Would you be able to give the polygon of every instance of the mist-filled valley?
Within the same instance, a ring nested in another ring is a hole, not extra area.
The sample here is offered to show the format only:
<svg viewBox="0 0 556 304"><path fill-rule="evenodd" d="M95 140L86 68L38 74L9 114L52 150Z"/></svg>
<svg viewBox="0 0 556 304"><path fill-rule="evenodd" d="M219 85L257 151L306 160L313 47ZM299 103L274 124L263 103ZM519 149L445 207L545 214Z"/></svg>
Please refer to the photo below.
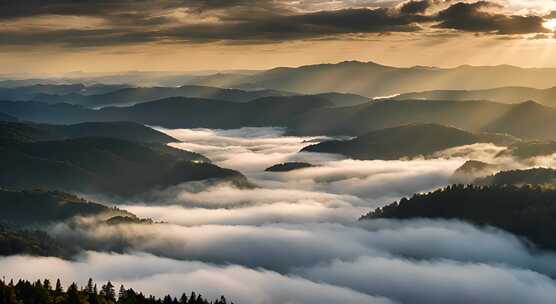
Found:
<svg viewBox="0 0 556 304"><path fill-rule="evenodd" d="M285 129L273 127L229 129L169 129L153 127L173 140L167 146L203 156L217 166L242 172L248 182L238 184L232 180L194 180L124 196L110 196L97 191L77 192L87 200L69 207L71 198L54 198L55 205L47 208L59 217L31 218L32 214L46 215L31 204L28 208L21 205L25 200L37 200L36 204L48 204L49 194L29 192L16 199L10 196L10 190L3 190L3 203L17 203L6 209L14 211L1 217L3 221L18 223L31 222L29 227L47 232L51 242L69 252L53 254L47 250L39 253L23 250L24 255L11 255L0 259L1 269L9 277L31 280L60 277L65 284L75 281L84 285L89 277L160 296L167 294L177 296L185 288L199 292L211 300L223 295L238 303L340 303L440 303L444 302L521 303L528 300L537 303L549 303L555 295L556 256L548 249L532 245L522 234L518 236L495 226L469 223L463 220L434 218L359 220L365 213L399 199L441 188L453 183L459 177L453 174L470 160L489 162L510 169L532 168L538 165L549 166L556 160L551 154L521 159L505 152L508 148L490 143L477 143L436 151L430 155L389 160L355 160L341 155L301 151L306 147L331 137L298 137L285 134ZM275 172L264 170L280 163L308 163L310 167ZM98 207L94 208L86 201L95 201Z"/></svg>
<svg viewBox="0 0 556 304"><path fill-rule="evenodd" d="M556 1L539 0L318 0L198 1L155 0L45 1L0 1L0 304L500 304L554 304L556 296L556 52Z"/></svg>

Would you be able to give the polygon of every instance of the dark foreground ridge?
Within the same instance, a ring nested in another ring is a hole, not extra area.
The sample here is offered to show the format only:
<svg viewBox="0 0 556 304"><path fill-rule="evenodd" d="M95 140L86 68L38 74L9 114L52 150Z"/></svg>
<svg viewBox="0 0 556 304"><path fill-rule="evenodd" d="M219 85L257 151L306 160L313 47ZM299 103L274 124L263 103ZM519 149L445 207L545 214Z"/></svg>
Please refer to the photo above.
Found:
<svg viewBox="0 0 556 304"><path fill-rule="evenodd" d="M48 279L31 282L20 279L16 284L13 281L7 282L0 280L0 303L7 304L18 304L23 303L46 304L52 303L63 304L228 304L226 299L223 295L219 299L212 301L208 300L199 294L192 292L188 295L184 293L178 298L172 297L168 295L162 298L158 298L150 295L146 296L142 292L131 289L126 289L122 284L117 293L114 286L110 281L99 287L90 279L85 287L79 288L76 283L72 283L65 291L59 279L56 282L54 287Z"/></svg>
<svg viewBox="0 0 556 304"><path fill-rule="evenodd" d="M410 198L404 198L399 201L375 210L365 215L360 219L365 220L385 218L390 219L413 219L417 218L440 219L452 219L466 221L480 225L493 226L507 231L529 240L541 248L556 250L556 240L553 236L556 226L556 190L529 186L520 187L510 186L496 186L455 185L424 194L416 194Z"/></svg>

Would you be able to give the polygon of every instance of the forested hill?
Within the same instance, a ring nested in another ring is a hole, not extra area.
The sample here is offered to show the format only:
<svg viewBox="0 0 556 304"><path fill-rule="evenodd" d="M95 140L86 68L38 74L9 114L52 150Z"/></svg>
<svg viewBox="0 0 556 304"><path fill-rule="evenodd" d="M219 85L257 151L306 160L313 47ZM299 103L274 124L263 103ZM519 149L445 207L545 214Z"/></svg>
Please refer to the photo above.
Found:
<svg viewBox="0 0 556 304"><path fill-rule="evenodd" d="M100 222L111 224L122 222L141 224L150 224L154 222L149 219L142 219L131 213L121 209L109 207L98 203L88 201L71 194L58 191L35 190L15 191L0 188L0 239L0 256L4 256L20 254L44 256L52 256L64 258L70 258L77 253L77 248L63 244L51 237L43 231L34 229L43 229L51 224L63 222L74 224L77 217L93 217Z"/></svg>
<svg viewBox="0 0 556 304"><path fill-rule="evenodd" d="M12 281L8 282L0 280L0 303L5 304L25 304L29 303L38 304L48 304L52 303L61 304L227 304L229 303L224 296L212 301L205 298L201 295L194 292L189 294L183 293L178 298L168 295L162 298L146 295L139 291L125 288L123 285L117 288L109 281L105 284L97 285L91 278L85 287L79 287L74 283L70 284L67 289L63 287L59 279L54 283L46 279L33 282L20 280L16 283Z"/></svg>
<svg viewBox="0 0 556 304"><path fill-rule="evenodd" d="M480 225L485 225L497 227L529 240L543 248L556 250L556 240L553 233L556 229L556 190L537 187L494 186L454 185L446 188L423 194L416 194L410 198L404 198L399 201L375 210L363 216L361 220L368 220L384 218L393 219L415 219L419 218L438 219L453 219L465 221Z"/></svg>
<svg viewBox="0 0 556 304"><path fill-rule="evenodd" d="M409 125L373 131L354 139L342 141L338 140L324 142L303 148L302 151L340 154L357 159L379 159L388 160L421 156L429 156L436 152L450 148L478 143L487 143L506 144L511 143L512 138L503 135L489 134L474 134L455 128L432 124L413 124Z"/></svg>
<svg viewBox="0 0 556 304"><path fill-rule="evenodd" d="M179 140L153 129L137 123L131 122L90 122L66 125L41 124L9 122L0 122L0 142L28 142L52 140L59 140L86 137L106 137L138 142L151 143L159 143L164 144L172 142L178 142Z"/></svg>
<svg viewBox="0 0 556 304"><path fill-rule="evenodd" d="M107 207L101 204L88 201L71 194L58 191L34 190L17 191L2 189L0 187L0 208L2 211L0 214L0 223L7 223L14 224L20 227L26 224L42 224L67 220L77 216L102 216L107 219L117 216L135 217L135 215L123 210Z"/></svg>
<svg viewBox="0 0 556 304"><path fill-rule="evenodd" d="M476 179L473 183L481 185L512 185L516 186L529 185L535 185L553 188L556 184L556 170L551 168L532 168L530 169L518 170L502 171L492 175Z"/></svg>
<svg viewBox="0 0 556 304"><path fill-rule="evenodd" d="M88 137L64 140L32 142L0 145L0 186L19 189L41 188L74 192L126 196L138 195L155 189L164 188L186 182L211 179L245 181L245 177L236 171L222 168L207 162L205 158L200 155L158 144L146 144L104 137Z"/></svg>

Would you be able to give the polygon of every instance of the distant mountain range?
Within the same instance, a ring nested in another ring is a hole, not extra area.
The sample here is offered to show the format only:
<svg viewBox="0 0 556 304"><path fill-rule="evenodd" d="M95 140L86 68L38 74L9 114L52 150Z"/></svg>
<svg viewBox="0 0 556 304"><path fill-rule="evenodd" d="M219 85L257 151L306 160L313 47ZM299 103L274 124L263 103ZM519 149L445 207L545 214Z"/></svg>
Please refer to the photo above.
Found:
<svg viewBox="0 0 556 304"><path fill-rule="evenodd" d="M261 98L245 103L235 103L215 100L177 97L137 104L129 107L109 107L96 110L74 105L64 104L51 105L38 102L0 102L0 111L24 121L55 124L71 124L95 121L130 121L143 124L173 128L222 128L226 129L245 127L278 126L287 127L290 133L306 135L339 135L358 136L375 130L417 123L431 123L456 127L470 132L505 133L519 138L544 140L556 138L556 109L544 106L531 101L513 105L484 101L460 101L386 100L345 107L337 107L334 102L318 96L276 96Z"/></svg>
<svg viewBox="0 0 556 304"><path fill-rule="evenodd" d="M28 100L40 101L50 103L64 103L77 104L89 107L99 107L117 105L132 105L138 103L174 97L204 98L235 102L247 102L261 97L278 96L290 96L296 94L271 90L264 90L248 91L233 89L226 89L203 86L183 86L179 87L157 87L135 88L125 88L98 95L84 95L76 93L65 95L39 94Z"/></svg>
<svg viewBox="0 0 556 304"><path fill-rule="evenodd" d="M454 68L440 68L419 66L403 68L382 65L371 62L348 61L335 64L326 64L310 65L293 68L277 68L250 75L219 75L219 77L209 76L190 80L190 84L208 85L220 87L251 88L263 88L308 94L312 94L332 91L356 94L371 97L389 96L395 94L434 90L469 90L486 89L509 86L517 86L537 88L547 88L556 86L556 68L523 68L505 65L497 66L461 66Z"/></svg>
<svg viewBox="0 0 556 304"><path fill-rule="evenodd" d="M510 144L512 139L504 135L488 134L473 134L459 129L433 124L413 124L404 126L390 128L374 131L360 136L354 139L341 141L340 140L328 141L305 147L300 151L341 154L356 159L371 160L375 159L388 160L392 160L404 158L412 158L420 156L430 156L436 152L459 146L481 143Z"/></svg>
<svg viewBox="0 0 556 304"><path fill-rule="evenodd" d="M247 102L264 97L283 96L293 96L299 94L282 91L264 89L256 90L250 90L228 89L204 86L188 85L177 87L135 87L108 85L85 86L81 84L69 85L56 85L37 85L9 88L0 88L0 100L21 101L38 101L52 104L61 103L80 105L87 107L96 108L108 106L127 106L145 102L174 97L200 98L234 102ZM336 106L349 106L370 102L369 98L353 94L348 94L329 92L316 95L330 101Z"/></svg>
<svg viewBox="0 0 556 304"><path fill-rule="evenodd" d="M45 79L11 80L0 81L0 87L28 86L43 83L101 83L115 85L127 84L133 86L163 86L176 87L186 85L195 85L226 88L256 90L275 90L303 94L314 94L332 92L350 93L368 97L380 97L406 93L436 90L480 90L504 87L526 87L540 89L556 87L556 68L523 68L509 65L489 66L472 66L466 65L453 68L443 68L419 66L409 67L396 67L383 65L371 62L347 61L333 64L320 64L295 67L280 67L263 71L232 71L221 73L196 73L131 72L114 75L97 76L77 75L63 79ZM526 97L521 100L515 100L524 95L517 95L510 99L519 102L535 98L535 96ZM192 97L209 97L207 96L188 96ZM59 95L59 93L45 93ZM503 101L498 99L493 101Z"/></svg>
<svg viewBox="0 0 556 304"><path fill-rule="evenodd" d="M32 100L40 96L69 96L73 95L84 96L103 94L130 87L127 85L109 85L99 84L87 86L81 83L71 84L39 84L25 85L25 83L21 83L21 86L2 87L0 84L0 99L9 100Z"/></svg>
<svg viewBox="0 0 556 304"><path fill-rule="evenodd" d="M487 100L502 103L508 103L513 104L520 103L527 100L533 100L544 105L553 107L556 106L556 87L552 87L547 89L540 89L525 87L500 87L502 88L497 88L481 90L438 90L407 93L392 97L391 99L400 100L416 99L437 100Z"/></svg>

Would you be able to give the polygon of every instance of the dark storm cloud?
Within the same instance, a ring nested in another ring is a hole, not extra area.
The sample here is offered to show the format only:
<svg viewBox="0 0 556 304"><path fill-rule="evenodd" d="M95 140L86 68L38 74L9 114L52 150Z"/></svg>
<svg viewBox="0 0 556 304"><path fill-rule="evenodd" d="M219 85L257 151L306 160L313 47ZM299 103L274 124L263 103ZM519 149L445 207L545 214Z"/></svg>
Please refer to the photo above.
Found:
<svg viewBox="0 0 556 304"><path fill-rule="evenodd" d="M39 0L22 0L18 1L2 0L0 3L0 18L4 18L9 19L13 18L30 17L41 15L64 15L87 16L93 16L109 14L120 12L128 12L136 10L143 11L146 9L163 8L169 8L174 7L180 2L176 1L160 1L138 0L104 0L94 1L78 0L74 1L68 0L51 0L47 1Z"/></svg>
<svg viewBox="0 0 556 304"><path fill-rule="evenodd" d="M359 33L408 32L417 31L421 28L414 24L421 17L395 15L386 9L347 9L334 11L323 11L314 13L290 15L270 15L262 18L258 17L235 23L228 23L181 26L167 31L162 34L172 39L190 41L214 41L229 40L278 41L315 38L332 35Z"/></svg>
<svg viewBox="0 0 556 304"><path fill-rule="evenodd" d="M425 13L427 9L431 7L433 5L433 1L431 0L421 0L423 1L415 0L410 0L410 1L403 3L400 7L400 12L404 14L420 14Z"/></svg>
<svg viewBox="0 0 556 304"><path fill-rule="evenodd" d="M92 47L154 42L202 43L211 42L240 43L268 43L308 39L340 39L359 34L382 34L394 32L426 32L429 26L460 31L509 35L520 34L534 34L548 32L543 26L546 16L533 16L510 15L491 11L498 6L485 0L473 3L456 2L448 7L445 1L429 0L412 0L387 8L370 8L353 6L337 10L301 11L284 1L224 0L157 0L153 1L139 0L121 0L81 1L59 0L47 1L23 0L19 1L0 1L0 22L17 22L24 24L42 16L84 16L97 18L105 24L98 27L94 25L63 29L44 26L35 26L31 29L12 26L0 31L0 45L60 45L72 47Z"/></svg>
<svg viewBox="0 0 556 304"><path fill-rule="evenodd" d="M135 14L139 15L149 12L180 8L203 10L223 9L244 6L250 6L271 7L275 6L274 1L268 0L100 0L96 1L80 0L21 0L17 1L5 0L0 0L0 18L8 19L46 15L97 16L106 17L107 15L130 14Z"/></svg>
<svg viewBox="0 0 556 304"><path fill-rule="evenodd" d="M531 15L526 16L516 15L508 15L490 12L489 9L496 8L497 5L486 1L480 1L473 3L457 3L442 11L438 15L436 19L440 22L436 27L441 28L452 29L471 32L490 32L498 34L510 35L515 34L523 34L551 32L542 25L544 21L543 17Z"/></svg>

